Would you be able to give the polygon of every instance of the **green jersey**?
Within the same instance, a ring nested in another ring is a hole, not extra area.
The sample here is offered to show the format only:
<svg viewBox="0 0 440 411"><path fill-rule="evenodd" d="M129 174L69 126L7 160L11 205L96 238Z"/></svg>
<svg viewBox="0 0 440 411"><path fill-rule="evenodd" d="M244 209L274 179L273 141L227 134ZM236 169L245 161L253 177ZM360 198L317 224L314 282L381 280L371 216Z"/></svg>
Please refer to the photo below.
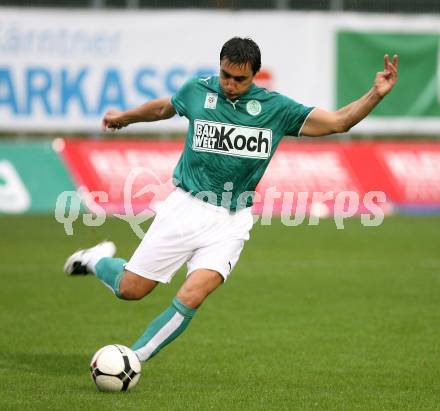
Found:
<svg viewBox="0 0 440 411"><path fill-rule="evenodd" d="M194 78L185 83L181 89L172 97L171 102L180 116L185 116L189 121L189 125L184 150L175 169L173 177L177 186L203 200L218 206L223 206L233 211L242 208L251 206L254 192L283 136L298 136L305 121L312 108L304 106L287 97L275 92L270 92L253 84L248 91L237 100L231 101L226 98L220 86L218 76L204 78Z"/></svg>

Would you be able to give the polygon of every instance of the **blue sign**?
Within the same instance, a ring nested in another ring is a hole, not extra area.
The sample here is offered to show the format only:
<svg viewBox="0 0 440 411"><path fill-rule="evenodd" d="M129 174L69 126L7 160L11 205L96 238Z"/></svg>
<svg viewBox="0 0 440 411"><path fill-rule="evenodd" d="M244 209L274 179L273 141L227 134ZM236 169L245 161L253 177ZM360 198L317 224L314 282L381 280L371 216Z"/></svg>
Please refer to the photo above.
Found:
<svg viewBox="0 0 440 411"><path fill-rule="evenodd" d="M75 105L80 114L89 117L101 116L104 112L110 108L125 110L148 100L175 94L187 79L195 76L202 77L217 74L217 68L211 67L200 67L194 70L190 70L183 66L176 66L170 67L165 70L152 66L142 67L131 73L127 82L127 71L117 67L107 67L98 72L91 66L86 66L75 68L64 67L59 69L40 65L29 66L19 73L7 66L0 66L0 110L18 118L32 117L37 109L47 118L62 118L70 116ZM20 92L17 88L20 83ZM99 79L96 84L95 78ZM93 83L91 78L93 73Z"/></svg>

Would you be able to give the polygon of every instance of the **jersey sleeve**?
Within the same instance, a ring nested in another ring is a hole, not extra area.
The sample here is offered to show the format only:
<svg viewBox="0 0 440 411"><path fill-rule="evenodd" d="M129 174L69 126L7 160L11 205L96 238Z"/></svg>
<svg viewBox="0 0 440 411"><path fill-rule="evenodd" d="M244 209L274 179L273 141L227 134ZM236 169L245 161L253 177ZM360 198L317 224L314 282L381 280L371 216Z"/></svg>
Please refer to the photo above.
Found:
<svg viewBox="0 0 440 411"><path fill-rule="evenodd" d="M285 96L281 96L283 100L283 114L282 118L284 123L285 135L294 136L299 136L302 128L308 116L314 107L305 106Z"/></svg>
<svg viewBox="0 0 440 411"><path fill-rule="evenodd" d="M189 114L189 108L191 100L191 96L194 91L195 84L198 80L197 78L193 78L184 83L184 84L171 99L171 103L174 107L179 115L180 116L184 116L188 118Z"/></svg>

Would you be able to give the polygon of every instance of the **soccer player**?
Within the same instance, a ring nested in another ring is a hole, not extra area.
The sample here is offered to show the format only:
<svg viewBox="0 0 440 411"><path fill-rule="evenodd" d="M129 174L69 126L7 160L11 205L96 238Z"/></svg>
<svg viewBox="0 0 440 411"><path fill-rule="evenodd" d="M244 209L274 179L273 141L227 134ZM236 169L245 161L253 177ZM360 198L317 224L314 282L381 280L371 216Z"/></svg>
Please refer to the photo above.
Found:
<svg viewBox="0 0 440 411"><path fill-rule="evenodd" d="M103 129L119 129L133 123L166 120L177 114L187 117L189 124L185 146L174 172L176 188L163 203L147 233L129 261L113 257L117 248L112 242L106 241L94 247L78 251L67 259L64 269L70 275L93 273L121 299L136 300L146 296L160 283L169 283L182 264L187 263L187 277L171 304L150 323L145 332L132 346L141 361L148 360L183 332L205 299L227 279L238 260L253 223L251 212L252 195L283 136L321 136L345 132L366 117L377 104L390 92L397 80L397 56L390 62L388 55L384 55L384 70L377 73L372 87L363 97L334 112L304 106L285 96L256 86L253 81L262 64L258 45L249 38L234 37L224 44L220 53L220 76L190 79L172 98L162 98L150 101L136 108L123 112L111 109L103 119Z"/></svg>

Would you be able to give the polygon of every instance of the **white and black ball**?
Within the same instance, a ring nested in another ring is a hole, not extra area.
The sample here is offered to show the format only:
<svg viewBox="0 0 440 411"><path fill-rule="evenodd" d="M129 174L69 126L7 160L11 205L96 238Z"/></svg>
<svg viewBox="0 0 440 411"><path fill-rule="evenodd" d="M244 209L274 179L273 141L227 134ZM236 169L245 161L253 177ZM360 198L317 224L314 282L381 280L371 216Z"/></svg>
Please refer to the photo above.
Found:
<svg viewBox="0 0 440 411"><path fill-rule="evenodd" d="M125 346L117 344L105 346L96 352L91 360L90 369L92 379L100 391L114 392L117 391L127 391L133 388L139 381L141 374L141 364L135 353L129 348Z"/></svg>

